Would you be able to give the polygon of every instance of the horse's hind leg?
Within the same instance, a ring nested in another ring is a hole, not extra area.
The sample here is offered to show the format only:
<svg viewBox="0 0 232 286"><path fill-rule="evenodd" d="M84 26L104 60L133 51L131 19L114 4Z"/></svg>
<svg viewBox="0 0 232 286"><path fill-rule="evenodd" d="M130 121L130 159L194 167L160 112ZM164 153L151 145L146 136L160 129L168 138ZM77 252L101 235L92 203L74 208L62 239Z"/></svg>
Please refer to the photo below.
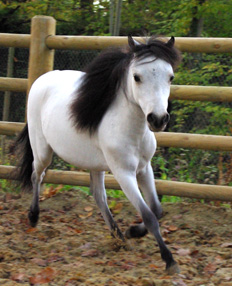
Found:
<svg viewBox="0 0 232 286"><path fill-rule="evenodd" d="M37 223L38 222L40 209L39 208L39 197L41 186L42 181L45 174L46 168L50 165L52 158L52 154L53 154L52 150L49 145L41 144L40 149L35 151L35 149L33 149L34 156L33 169L32 177L31 177L33 189L33 198L28 215L29 220L32 227L35 227Z"/></svg>
<svg viewBox="0 0 232 286"><path fill-rule="evenodd" d="M97 172L91 171L90 176L91 179L90 184L90 188L96 202L101 211L103 217L110 230L113 237L118 238L124 243L125 243L125 241L124 237L113 218L107 204L107 200L105 188L104 183L104 172Z"/></svg>

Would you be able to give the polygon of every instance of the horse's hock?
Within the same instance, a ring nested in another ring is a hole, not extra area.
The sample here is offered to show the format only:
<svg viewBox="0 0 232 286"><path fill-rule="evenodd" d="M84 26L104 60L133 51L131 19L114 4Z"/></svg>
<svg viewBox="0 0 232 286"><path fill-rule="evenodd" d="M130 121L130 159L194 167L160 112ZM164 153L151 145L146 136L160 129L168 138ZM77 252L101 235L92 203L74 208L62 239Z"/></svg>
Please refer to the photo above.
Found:
<svg viewBox="0 0 232 286"><path fill-rule="evenodd" d="M126 45L127 37L121 37L75 36L55 36L56 21L51 17L43 16L35 16L32 20L30 35L16 34L0 34L0 46L7 47L30 48L28 79L22 78L0 78L0 91L28 92L33 82L41 75L53 69L54 55L54 49L61 49L83 50L90 49L102 49L112 46ZM159 146L183 148L188 148L221 151L232 151L232 138L228 136L205 135L177 133L157 133L156 136ZM210 200L232 201L232 187L195 184L158 180L157 183L157 189L159 194L171 195L195 198L204 198ZM173 85L171 88L171 99L176 99L198 101L227 102L232 102L232 87L227 87L177 86ZM232 49L232 38L176 38L176 45L182 52L221 53L231 53ZM49 170L45 178L45 182L54 183L59 183L89 186L89 178L88 174L77 172L54 171ZM7 122L2 121L0 124L0 135L14 135L22 129L23 123ZM15 167L1 165L0 170L0 178L14 179L8 171ZM112 176L106 176L106 187L112 189L120 188Z"/></svg>

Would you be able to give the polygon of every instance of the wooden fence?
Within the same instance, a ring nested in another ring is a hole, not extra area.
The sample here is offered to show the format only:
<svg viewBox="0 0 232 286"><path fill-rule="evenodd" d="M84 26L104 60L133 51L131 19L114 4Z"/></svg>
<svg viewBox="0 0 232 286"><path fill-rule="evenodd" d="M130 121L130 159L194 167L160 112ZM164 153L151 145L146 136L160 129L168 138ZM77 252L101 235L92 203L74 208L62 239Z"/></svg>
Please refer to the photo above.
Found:
<svg viewBox="0 0 232 286"><path fill-rule="evenodd" d="M30 53L29 62L28 79L10 78L0 78L0 91L9 91L28 92L33 82L41 75L53 69L54 57L54 49L71 49L75 50L84 49L103 49L110 46L118 46L126 44L128 38L124 37L107 37L85 36L56 36L55 31L56 23L54 18L46 16L36 16L32 19L30 35L20 34L0 34L0 46L7 47L30 48ZM221 151L232 151L232 137L228 136L201 135L197 134L172 133L155 133L158 142L158 146L199 149ZM232 201L232 187L195 184L167 181L156 180L158 193L164 195L171 195L195 198L203 198L213 200ZM171 99L207 101L232 102L232 87L177 86L174 84L171 88ZM232 38L180 38L176 37L176 45L181 51L188 52L221 53L232 53ZM49 170L45 178L45 182L75 185L89 185L89 175L85 173ZM25 124L21 123L3 122L0 123L0 134L5 135L13 135L19 132ZM14 179L10 174L14 167L10 166L0 166L0 178ZM113 178L109 174L106 178L106 187L114 189L120 188Z"/></svg>

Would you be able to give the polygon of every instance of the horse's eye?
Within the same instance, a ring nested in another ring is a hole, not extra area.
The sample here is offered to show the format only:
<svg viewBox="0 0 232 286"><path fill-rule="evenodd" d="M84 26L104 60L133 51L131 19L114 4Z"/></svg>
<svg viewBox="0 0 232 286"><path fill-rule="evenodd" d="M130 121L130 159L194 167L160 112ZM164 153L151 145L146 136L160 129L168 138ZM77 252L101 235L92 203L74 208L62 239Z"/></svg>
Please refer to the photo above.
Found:
<svg viewBox="0 0 232 286"><path fill-rule="evenodd" d="M139 76L135 74L134 76L134 80L137 82L140 82L141 80Z"/></svg>
<svg viewBox="0 0 232 286"><path fill-rule="evenodd" d="M170 81L171 83L174 79L174 76L172 76L174 75L170 76Z"/></svg>

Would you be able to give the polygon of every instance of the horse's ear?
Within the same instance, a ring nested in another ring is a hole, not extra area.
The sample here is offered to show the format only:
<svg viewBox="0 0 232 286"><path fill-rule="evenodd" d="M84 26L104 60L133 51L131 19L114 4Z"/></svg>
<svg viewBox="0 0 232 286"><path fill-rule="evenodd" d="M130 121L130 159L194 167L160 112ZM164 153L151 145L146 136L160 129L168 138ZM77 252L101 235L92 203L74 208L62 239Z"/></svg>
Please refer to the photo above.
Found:
<svg viewBox="0 0 232 286"><path fill-rule="evenodd" d="M133 39L131 35L128 36L128 41L129 47L133 49L135 46L140 45L140 43Z"/></svg>
<svg viewBox="0 0 232 286"><path fill-rule="evenodd" d="M166 46L169 46L167 47L172 48L173 47L175 42L175 38L172 36L168 42L167 41Z"/></svg>

